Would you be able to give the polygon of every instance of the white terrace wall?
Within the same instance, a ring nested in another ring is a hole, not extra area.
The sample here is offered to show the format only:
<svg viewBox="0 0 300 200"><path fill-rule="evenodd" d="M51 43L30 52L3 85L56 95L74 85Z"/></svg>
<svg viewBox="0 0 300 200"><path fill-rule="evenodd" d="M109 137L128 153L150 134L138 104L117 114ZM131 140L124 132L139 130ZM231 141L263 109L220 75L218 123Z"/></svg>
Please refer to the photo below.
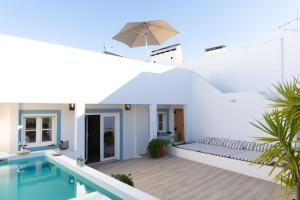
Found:
<svg viewBox="0 0 300 200"><path fill-rule="evenodd" d="M187 100L188 71L164 65L156 64L113 56L100 53L66 47L4 35L0 35L0 66L6 69L1 71L0 86L1 95L0 102L49 103L85 103L96 104L100 103L109 104L123 104L127 103L136 104L185 104Z"/></svg>
<svg viewBox="0 0 300 200"><path fill-rule="evenodd" d="M254 137L263 135L260 131L251 125L250 122L254 122L257 119L261 119L264 111L268 109L266 105L270 103L257 93L236 93L226 94L219 91L204 80L198 75L192 72L191 77L191 97L190 101L192 120L190 123L191 129L192 140L196 141L201 137L206 136L244 140L248 140L249 141L254 140Z"/></svg>
<svg viewBox="0 0 300 200"><path fill-rule="evenodd" d="M284 71L284 75L285 79L289 79L294 76L300 76L300 58L299 54L300 50L300 33L293 33L295 34L291 34L287 37L284 37L283 42L283 53L284 59L283 57Z"/></svg>
<svg viewBox="0 0 300 200"><path fill-rule="evenodd" d="M192 118L190 124L192 135L192 139L196 140L203 136L225 137L234 139L251 140L257 136L263 134L249 123L262 118L262 113L270 107L265 106L271 103L257 92L266 92L271 89L273 83L283 80L287 80L300 75L300 59L299 55L300 49L300 33L290 33L284 35L282 38L265 42L242 48L210 56L205 56L192 62L188 62L180 66L186 69L190 69L196 73L191 73L190 102ZM228 93L223 93L218 90L220 90Z"/></svg>
<svg viewBox="0 0 300 200"><path fill-rule="evenodd" d="M300 33L286 33L282 38L264 42L233 50L229 50L223 53L208 56L204 56L193 61L182 64L181 66L187 69L192 69L211 84L220 90L226 92L265 92L272 88L272 84L281 80L281 78L288 81L291 77L300 75L300 58L299 54L300 50Z"/></svg>

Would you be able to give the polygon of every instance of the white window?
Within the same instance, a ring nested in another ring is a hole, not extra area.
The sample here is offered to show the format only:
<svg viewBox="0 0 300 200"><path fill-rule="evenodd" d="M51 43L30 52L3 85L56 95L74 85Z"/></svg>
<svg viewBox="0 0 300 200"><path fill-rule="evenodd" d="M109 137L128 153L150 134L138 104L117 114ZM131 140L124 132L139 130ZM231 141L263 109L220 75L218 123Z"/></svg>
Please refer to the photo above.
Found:
<svg viewBox="0 0 300 200"><path fill-rule="evenodd" d="M158 132L167 132L167 114L164 112L160 112L156 115L158 115L157 118L158 122L157 124Z"/></svg>
<svg viewBox="0 0 300 200"><path fill-rule="evenodd" d="M23 128L23 143L27 144L30 147L41 146L45 146L55 144L56 138L56 115L23 115L23 122L22 120Z"/></svg>

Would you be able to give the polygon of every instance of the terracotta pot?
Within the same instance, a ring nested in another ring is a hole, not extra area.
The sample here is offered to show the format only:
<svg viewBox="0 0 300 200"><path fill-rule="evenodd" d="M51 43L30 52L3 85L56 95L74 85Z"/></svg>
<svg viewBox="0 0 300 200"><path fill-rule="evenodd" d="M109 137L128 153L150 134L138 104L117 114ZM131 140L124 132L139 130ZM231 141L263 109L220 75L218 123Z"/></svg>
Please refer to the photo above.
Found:
<svg viewBox="0 0 300 200"><path fill-rule="evenodd" d="M164 146L160 148L160 157L162 157L166 155L166 146Z"/></svg>

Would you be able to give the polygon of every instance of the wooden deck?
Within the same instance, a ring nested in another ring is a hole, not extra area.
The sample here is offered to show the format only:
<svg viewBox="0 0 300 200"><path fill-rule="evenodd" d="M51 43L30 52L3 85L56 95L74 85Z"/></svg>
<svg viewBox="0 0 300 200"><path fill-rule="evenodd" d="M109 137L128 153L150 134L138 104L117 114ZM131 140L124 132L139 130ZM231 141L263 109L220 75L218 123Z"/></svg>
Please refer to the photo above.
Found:
<svg viewBox="0 0 300 200"><path fill-rule="evenodd" d="M279 185L235 173L195 162L171 156L166 156L160 159L151 159L144 157L122 161L117 161L101 164L97 163L89 166L109 175L113 173L131 173L134 181L135 187L139 189L163 200L179 200L183 199L190 200L218 200L222 199L231 200L270 200L280 189Z"/></svg>

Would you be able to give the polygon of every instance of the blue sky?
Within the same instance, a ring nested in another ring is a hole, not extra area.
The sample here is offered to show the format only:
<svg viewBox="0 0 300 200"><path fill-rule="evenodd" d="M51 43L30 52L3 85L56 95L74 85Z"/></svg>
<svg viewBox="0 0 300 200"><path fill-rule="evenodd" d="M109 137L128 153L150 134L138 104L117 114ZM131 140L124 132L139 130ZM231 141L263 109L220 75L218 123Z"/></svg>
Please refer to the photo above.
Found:
<svg viewBox="0 0 300 200"><path fill-rule="evenodd" d="M122 53L143 57L145 54L145 47L130 49L125 45L111 39L122 27L127 21L139 21L157 19L166 19L181 33L168 41L163 46L181 42L185 60L193 59L203 53L203 49L219 44L224 44L231 48L236 48L255 43L280 37L281 33L278 29L278 26L295 17L297 9L300 8L300 1L294 0L218 0L150 0L146 1L138 0L111 0L107 1L95 0L17 0L0 0L0 33L18 36L68 46L102 52L104 43ZM156 45L148 49L158 48Z"/></svg>

